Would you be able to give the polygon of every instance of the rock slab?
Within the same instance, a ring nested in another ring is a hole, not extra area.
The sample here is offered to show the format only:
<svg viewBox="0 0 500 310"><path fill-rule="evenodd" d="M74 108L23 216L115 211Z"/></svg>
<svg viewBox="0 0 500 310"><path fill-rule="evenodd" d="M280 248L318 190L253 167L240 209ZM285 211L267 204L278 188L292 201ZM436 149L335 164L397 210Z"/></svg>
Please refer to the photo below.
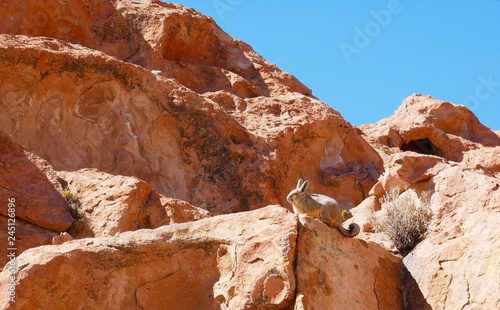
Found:
<svg viewBox="0 0 500 310"><path fill-rule="evenodd" d="M297 262L297 296L296 309L357 309L361 310L382 309L403 309L403 305L401 292L402 282L401 259L390 253L382 247L356 238L347 238L339 232L308 216L300 216Z"/></svg>
<svg viewBox="0 0 500 310"><path fill-rule="evenodd" d="M297 226L296 216L280 206L271 206L256 211L215 217L189 223L168 225L154 230L145 229L132 232L127 232L115 237L90 238L71 241L58 245L44 246L24 252L18 259L19 266L16 303L6 303L6 286L7 268L0 275L1 280L0 309L32 309L34 305L44 309L247 309L282 309L292 304L295 290L295 280L293 268L294 254L296 250Z"/></svg>

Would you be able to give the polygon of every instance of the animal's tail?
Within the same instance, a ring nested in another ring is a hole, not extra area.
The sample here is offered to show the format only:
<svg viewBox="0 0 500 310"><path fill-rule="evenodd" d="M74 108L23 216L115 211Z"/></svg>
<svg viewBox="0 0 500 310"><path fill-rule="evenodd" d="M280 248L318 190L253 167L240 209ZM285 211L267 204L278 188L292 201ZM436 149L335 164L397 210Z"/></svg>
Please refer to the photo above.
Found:
<svg viewBox="0 0 500 310"><path fill-rule="evenodd" d="M338 226L339 230L346 236L349 237L353 237L359 234L360 230L360 226L359 225L355 223L351 223L349 226L349 229L346 229L341 225Z"/></svg>

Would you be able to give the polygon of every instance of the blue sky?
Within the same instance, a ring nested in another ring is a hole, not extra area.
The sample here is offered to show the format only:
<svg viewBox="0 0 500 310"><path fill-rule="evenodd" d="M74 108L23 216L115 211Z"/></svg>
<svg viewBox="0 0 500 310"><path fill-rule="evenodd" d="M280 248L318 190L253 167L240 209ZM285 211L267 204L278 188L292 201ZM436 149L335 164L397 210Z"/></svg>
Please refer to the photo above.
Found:
<svg viewBox="0 0 500 310"><path fill-rule="evenodd" d="M500 0L494 0L383 0L347 0L315 1L289 0L178 0L177 2L213 17L220 27L234 37L251 45L255 51L284 70L291 73L313 90L314 95L341 112L344 118L355 125L373 123L392 114L406 97L414 93L430 95L436 98L467 106L477 115L481 122L494 130L500 130Z"/></svg>

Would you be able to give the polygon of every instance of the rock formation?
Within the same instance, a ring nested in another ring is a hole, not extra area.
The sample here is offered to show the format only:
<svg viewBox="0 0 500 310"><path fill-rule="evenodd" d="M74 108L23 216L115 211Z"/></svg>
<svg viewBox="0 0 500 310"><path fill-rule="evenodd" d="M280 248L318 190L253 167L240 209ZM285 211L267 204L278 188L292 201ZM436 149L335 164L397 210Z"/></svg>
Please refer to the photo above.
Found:
<svg viewBox="0 0 500 310"><path fill-rule="evenodd" d="M0 132L0 144L2 147L0 155L0 161L3 167L0 171L0 181L2 185L0 188L0 197L6 202L10 198L15 200L16 210L15 209L16 217L34 224L40 227L57 231L63 231L69 228L73 220L67 209L67 201L62 197L57 189L58 185L55 179L50 180L49 176L55 174L49 164L42 159L28 152L20 145L12 140L10 136ZM0 208L0 211L3 216L7 216L7 203L3 203Z"/></svg>
<svg viewBox="0 0 500 310"><path fill-rule="evenodd" d="M500 271L500 240L496 225L500 220L500 182L498 175L500 160L498 153L500 141L495 133L481 124L475 116L465 107L434 99L428 96L413 95L405 100L393 116L376 124L362 126L368 140L385 158L385 172L371 191L372 199L352 211L359 214L358 222L366 223L371 228L369 215L381 208L376 202L380 196L396 187L405 190L411 188L420 193L429 193L431 206L434 215L433 226L428 235L403 261L407 271L406 278L416 282L407 288L405 306L410 309L482 309L497 308L500 304L500 283L497 279ZM366 234L365 239L376 241L381 239L372 234Z"/></svg>
<svg viewBox="0 0 500 310"><path fill-rule="evenodd" d="M310 89L254 52L250 46L229 36L210 18L184 6L151 0L4 1L0 5L0 158L0 247L8 249L8 199L16 199L16 302L8 302L9 258L0 256L0 309L58 308L195 309L326 309L332 307L355 309L491 309L499 308L500 245L496 226L500 219L500 135L483 126L468 108L422 95L410 95L392 117L356 129L336 111L313 96ZM385 235L374 230L373 218L381 211L381 197L395 188L429 194L434 218L428 236L405 257L399 255ZM348 239L312 218L294 216L285 198L300 177L310 181L310 191L334 197L365 230L357 237Z"/></svg>
<svg viewBox="0 0 500 310"><path fill-rule="evenodd" d="M297 304L306 309L328 305L353 306L357 309L368 309L377 304L388 309L401 309L400 287L401 283L400 260L379 246L357 240L353 243L334 230L311 218L302 219L301 229L298 228L296 216L280 206L271 206L254 211L214 217L191 223L167 225L156 229L127 232L115 237L91 238L72 241L56 246L46 246L24 252L19 258L19 266L16 307L22 308L35 304L42 308L62 308L81 309L88 308L169 309L280 309L292 307L295 302L296 284L299 300ZM0 296L5 309L5 291L1 290Z"/></svg>
<svg viewBox="0 0 500 310"><path fill-rule="evenodd" d="M352 126L330 107L313 97L310 90L292 76L266 61L243 42L234 39L220 29L212 19L179 5L153 1L75 1L64 3L54 0L42 3L32 0L21 3L9 0L0 13L0 17L11 21L0 26L0 67L0 96L3 113L0 117L0 129L15 136L17 141L51 163L56 170L76 170L84 168L95 168L108 173L138 177L146 181L161 194L186 201L218 214L252 209L275 203L282 203L289 188L300 175L312 180L312 188L335 194L350 208L361 202L381 172L381 159ZM300 162L308 169L296 168Z"/></svg>
<svg viewBox="0 0 500 310"><path fill-rule="evenodd" d="M436 155L449 160L461 162L465 152L484 147L494 147L500 145L500 138L495 132L480 123L476 116L466 107L435 99L429 96L423 96L419 94L414 94L404 100L403 104L398 108L394 115L375 124L360 126L366 136L367 140L380 151L381 155L385 156L399 151L413 151L421 154Z"/></svg>
<svg viewBox="0 0 500 310"><path fill-rule="evenodd" d="M67 202L60 193L62 189L55 176L55 172L49 164L44 160L29 152L6 134L0 131L0 202L0 230L1 234L0 245L1 249L14 248L8 244L8 236L12 236L19 253L29 248L50 243L53 237L69 228L74 220L67 208ZM9 220L15 220L15 232L8 235ZM0 258L0 264L2 268L9 259L3 254ZM14 200L15 212L8 211L8 202ZM11 216L12 212L15 217Z"/></svg>
<svg viewBox="0 0 500 310"><path fill-rule="evenodd" d="M401 290L402 284L401 260L379 245L373 244L355 238L351 240L345 237L338 231L330 228L318 221L307 216L300 219L298 246L296 260L297 293L295 309L375 309L403 309Z"/></svg>
<svg viewBox="0 0 500 310"><path fill-rule="evenodd" d="M73 309L97 308L148 309L208 309L281 308L292 302L295 286L293 262L297 236L297 223L293 214L281 207L268 207L249 213L241 213L217 217L191 223L167 225L154 230L142 230L124 233L118 236L77 240L57 246L47 246L26 251L19 258L19 269L16 301L15 306L22 308L37 305L42 308ZM0 293L2 306L6 306L5 290Z"/></svg>
<svg viewBox="0 0 500 310"><path fill-rule="evenodd" d="M135 177L115 176L92 169L84 169L74 172L58 172L58 176L67 183L67 188L72 191L75 211L84 220L85 224L82 230L75 234L77 238L107 236L142 228L155 228L165 225L193 221L212 216L208 211L193 206L183 201L169 198L157 193L151 187L148 183Z"/></svg>

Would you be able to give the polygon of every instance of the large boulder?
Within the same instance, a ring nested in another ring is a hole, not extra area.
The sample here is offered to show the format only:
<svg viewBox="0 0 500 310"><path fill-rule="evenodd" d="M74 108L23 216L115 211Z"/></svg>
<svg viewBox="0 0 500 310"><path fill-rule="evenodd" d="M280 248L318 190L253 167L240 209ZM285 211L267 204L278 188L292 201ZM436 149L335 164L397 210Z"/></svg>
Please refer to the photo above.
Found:
<svg viewBox="0 0 500 310"><path fill-rule="evenodd" d="M0 199L3 203L0 206L0 213L4 216L10 216L7 203L10 199L15 201L15 217L19 218L44 228L56 231L63 231L70 227L73 221L68 209L68 205L61 193L61 186L54 179L50 180L50 174L54 172L48 163L42 159L30 153L21 145L17 143L6 133L0 131L0 161L3 165L0 165Z"/></svg>
<svg viewBox="0 0 500 310"><path fill-rule="evenodd" d="M29 152L9 135L0 131L0 245L1 249L15 249L17 255L30 248L51 243L52 238L70 227L74 220L69 211L68 203L61 193L62 188L58 181L53 168L43 159ZM0 259L0 265L2 268L9 259L4 254Z"/></svg>
<svg viewBox="0 0 500 310"><path fill-rule="evenodd" d="M453 164L440 157L432 155L425 155L412 152L404 152L391 155L386 158L386 168L383 174L371 190L369 194L380 198L386 193L396 189L403 191L413 186L424 183L430 180L441 171Z"/></svg>
<svg viewBox="0 0 500 310"><path fill-rule="evenodd" d="M405 306L409 309L496 309L499 301L500 286L497 280L500 269L500 246L496 223L500 222L500 180L490 171L494 171L494 160L483 168L478 167L476 163L482 163L485 159L475 160L473 166L466 166L472 159L463 161L459 164L447 161L435 156L406 152L388 156L386 172L372 192L373 196L352 210L354 215L352 220L361 224L365 231L359 237L365 240L378 243L392 251L393 245L383 234L374 232L373 219L384 211L380 206L380 199L386 193L397 187L401 190L412 189L419 193L420 197L427 195L430 199L430 207L434 215L430 228L426 236L403 260L406 272L404 279Z"/></svg>
<svg viewBox="0 0 500 310"><path fill-rule="evenodd" d="M9 303L7 298L8 268L1 272L0 309L24 309L36 305L41 308L70 309L104 308L141 309L281 309L292 304L295 290L294 262L297 234L297 222L294 215L282 207L274 206L255 211L204 219L196 222L163 226L154 230L146 229L123 233L118 236L75 240L60 245L46 246L24 252L18 259L18 267L15 303Z"/></svg>
<svg viewBox="0 0 500 310"><path fill-rule="evenodd" d="M180 200L172 199L156 193L148 183L135 177L116 176L93 169L82 169L74 172L62 171L57 173L65 184L71 198L70 206L76 217L83 221L80 227L72 231L74 237L81 238L107 236L143 228L155 228L165 225L192 221L211 216L208 211L198 208Z"/></svg>
<svg viewBox="0 0 500 310"><path fill-rule="evenodd" d="M320 309L332 307L362 309L402 309L403 301L401 291L402 280L401 260L378 245L353 238L346 238L336 230L313 218L306 216L297 221L297 216L280 206L270 206L253 211L202 219L195 222L168 225L153 229L143 229L114 236L67 241L61 245L44 246L26 251L18 257L15 303L7 301L9 269L5 268L0 274L0 309L25 309L35 304L42 308L66 308L77 309L98 308L145 309Z"/></svg>
<svg viewBox="0 0 500 310"><path fill-rule="evenodd" d="M338 231L308 216L304 217L300 216L300 220L297 258L297 294L296 309L390 309L394 310L403 309L403 298L401 289L403 278L401 259L377 244L368 243L356 238L347 238Z"/></svg>
<svg viewBox="0 0 500 310"><path fill-rule="evenodd" d="M497 225L500 221L500 181L496 178L454 167L450 167L436 175L432 180L435 191L431 200L431 207L435 215L434 226L426 238L404 259L404 263L414 279L428 304L434 309L495 309L499 306L500 285L498 281L498 275L500 271L500 242ZM419 308L416 304L414 309Z"/></svg>
<svg viewBox="0 0 500 310"><path fill-rule="evenodd" d="M480 123L477 117L467 107L435 99L430 96L415 94L404 100L402 104L391 117L381 120L375 124L360 126L366 138L379 152L384 157L395 152L412 151L423 154L439 156L451 161L462 161L465 152L479 148L500 146L500 137L489 128Z"/></svg>

